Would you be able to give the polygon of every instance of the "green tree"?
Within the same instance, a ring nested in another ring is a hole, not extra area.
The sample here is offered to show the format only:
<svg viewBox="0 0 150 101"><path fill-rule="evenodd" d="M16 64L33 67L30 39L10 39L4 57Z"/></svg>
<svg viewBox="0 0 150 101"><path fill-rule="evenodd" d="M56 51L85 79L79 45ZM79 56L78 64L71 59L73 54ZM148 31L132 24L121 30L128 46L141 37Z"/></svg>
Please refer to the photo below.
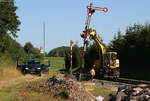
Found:
<svg viewBox="0 0 150 101"><path fill-rule="evenodd" d="M39 59L43 59L44 58L44 54L40 53L40 50L37 48L33 48L32 52L33 56L33 58Z"/></svg>
<svg viewBox="0 0 150 101"><path fill-rule="evenodd" d="M0 5L0 35L5 34L10 34L14 37L17 37L16 32L19 30L18 27L20 23L19 19L18 21L18 16L16 14L17 7L15 5L14 0L8 0L11 2L5 2L5 0L1 0Z"/></svg>
<svg viewBox="0 0 150 101"><path fill-rule="evenodd" d="M40 53L40 50L39 49L34 47L32 44L33 43L27 42L24 46L24 50L26 53L28 58L32 58L43 59L43 57L44 55Z"/></svg>
<svg viewBox="0 0 150 101"><path fill-rule="evenodd" d="M27 54L31 54L33 50L34 46L33 47L32 43L28 42L24 45L24 49Z"/></svg>
<svg viewBox="0 0 150 101"><path fill-rule="evenodd" d="M16 33L19 29L18 27L20 23L19 19L18 21L18 16L16 14L17 7L15 5L14 0L9 0L7 3L5 0L1 0L0 3L0 52L3 53L5 52L8 46L10 37L9 36L17 37Z"/></svg>
<svg viewBox="0 0 150 101"><path fill-rule="evenodd" d="M58 47L51 50L48 54L49 57L65 57L66 50L67 52L69 49L69 47L65 46L61 46L63 47Z"/></svg>
<svg viewBox="0 0 150 101"><path fill-rule="evenodd" d="M17 60L19 58L25 58L26 54L22 46L15 40L10 37L9 42L8 46L7 44L7 49L5 53L14 60Z"/></svg>
<svg viewBox="0 0 150 101"><path fill-rule="evenodd" d="M89 46L87 52L87 54L85 56L85 66L84 67L86 68L83 68L83 72L87 72L86 73L92 68L95 61L99 59L99 51L97 47L95 42Z"/></svg>
<svg viewBox="0 0 150 101"><path fill-rule="evenodd" d="M73 45L72 58L72 69L75 71L79 69L80 68L81 60L81 55L80 48L79 47L75 45L74 47ZM65 52L65 66L67 71L69 71L70 69L71 64L70 66L71 58L71 54L70 50L69 50Z"/></svg>

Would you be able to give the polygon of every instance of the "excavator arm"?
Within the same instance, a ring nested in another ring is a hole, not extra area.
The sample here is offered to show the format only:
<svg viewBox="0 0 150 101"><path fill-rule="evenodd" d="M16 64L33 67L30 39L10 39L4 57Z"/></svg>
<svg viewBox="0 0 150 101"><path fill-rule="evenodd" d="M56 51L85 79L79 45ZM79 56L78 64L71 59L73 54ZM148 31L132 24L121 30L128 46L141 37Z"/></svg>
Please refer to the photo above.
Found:
<svg viewBox="0 0 150 101"><path fill-rule="evenodd" d="M114 68L118 68L119 66L119 60L118 60L116 55L118 54L115 52L106 52L106 48L102 41L101 40L101 39L97 34L96 30L92 29L91 30L89 33L91 39L94 40L99 51L99 59L96 61L97 67L105 67Z"/></svg>
<svg viewBox="0 0 150 101"><path fill-rule="evenodd" d="M106 48L104 44L102 43L101 38L99 38L98 34L97 36L96 30L94 30L92 29L89 34L91 39L94 40L99 51L99 58L95 63L97 68L98 67L103 67L104 55L106 52Z"/></svg>

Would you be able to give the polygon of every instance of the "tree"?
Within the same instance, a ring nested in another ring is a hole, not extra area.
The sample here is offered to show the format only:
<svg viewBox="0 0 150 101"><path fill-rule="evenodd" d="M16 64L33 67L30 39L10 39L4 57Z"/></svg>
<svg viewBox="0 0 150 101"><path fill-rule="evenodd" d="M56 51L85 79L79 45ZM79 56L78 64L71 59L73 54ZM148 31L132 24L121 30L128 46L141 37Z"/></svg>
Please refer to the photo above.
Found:
<svg viewBox="0 0 150 101"><path fill-rule="evenodd" d="M118 31L116 35L114 36L114 40L111 41L108 47L109 50L112 50L118 52L125 47L125 43L124 45L125 42L124 37L121 33L121 31Z"/></svg>
<svg viewBox="0 0 150 101"><path fill-rule="evenodd" d="M81 55L80 48L79 47L75 45L74 47L73 45L72 58L72 69L75 70L79 69L80 68L81 60ZM69 71L70 69L71 64L70 66L71 58L71 54L70 50L69 50L65 52L65 66L67 71Z"/></svg>
<svg viewBox="0 0 150 101"><path fill-rule="evenodd" d="M10 56L13 60L17 60L19 58L25 58L26 54L22 46L15 40L10 37L9 42L9 44L7 46L6 53L5 54L9 55L9 58Z"/></svg>
<svg viewBox="0 0 150 101"><path fill-rule="evenodd" d="M149 66L149 61L148 61L150 56L150 52L149 54L150 48L150 24L141 25L139 24L134 24L133 26L129 26L126 30L125 35L122 35L118 33L117 37L114 38L109 45L109 49L115 51L119 52L118 53L119 58L120 58L122 66L123 65L131 65L144 66L142 65L147 66Z"/></svg>
<svg viewBox="0 0 150 101"><path fill-rule="evenodd" d="M149 57L150 59L150 24L148 23L144 24L146 25L136 24L135 24L131 26L127 27L127 28L124 35L123 36L122 34L120 39L119 35L115 38L113 39L109 45L109 49L118 52L118 57L120 61L120 65L121 77L126 77L130 78L141 79L150 80L148 77L150 76L149 72L150 70Z"/></svg>
<svg viewBox="0 0 150 101"><path fill-rule="evenodd" d="M33 43L27 42L24 46L24 50L28 56L26 57L31 58L43 59L43 57L44 55L39 52L41 51L37 48L36 48L31 44Z"/></svg>
<svg viewBox="0 0 150 101"><path fill-rule="evenodd" d="M86 68L83 68L83 72L87 72L92 68L95 61L99 59L99 49L97 47L95 42L89 46L87 52L87 54L85 56L85 66L84 67Z"/></svg>
<svg viewBox="0 0 150 101"><path fill-rule="evenodd" d="M24 49L27 54L31 54L33 50L34 47L33 46L30 42L28 42L24 45Z"/></svg>
<svg viewBox="0 0 150 101"><path fill-rule="evenodd" d="M0 36L1 38L2 34L9 34L13 36L13 37L17 37L16 32L19 31L18 27L20 23L19 19L18 21L18 16L16 14L17 7L15 5L14 0L8 0L11 2L5 2L5 0L1 0L0 5Z"/></svg>
<svg viewBox="0 0 150 101"><path fill-rule="evenodd" d="M6 0L1 0L0 3L0 52L3 53L5 52L8 46L9 43L10 45L9 41L11 36L16 37L17 37L16 33L19 29L18 27L20 23L19 19L18 21L18 16L16 14L17 7L15 5L14 0L9 0L9 2L4 1Z"/></svg>
<svg viewBox="0 0 150 101"><path fill-rule="evenodd" d="M65 46L60 47L56 48L55 48L51 50L48 54L49 57L65 57L65 53L69 50L69 47Z"/></svg>

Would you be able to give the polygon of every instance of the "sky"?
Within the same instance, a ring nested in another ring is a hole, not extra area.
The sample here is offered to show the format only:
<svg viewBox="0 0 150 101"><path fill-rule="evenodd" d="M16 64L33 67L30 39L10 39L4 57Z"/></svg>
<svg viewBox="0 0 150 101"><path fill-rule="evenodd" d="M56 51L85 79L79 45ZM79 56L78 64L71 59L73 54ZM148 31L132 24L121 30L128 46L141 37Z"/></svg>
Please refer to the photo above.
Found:
<svg viewBox="0 0 150 101"><path fill-rule="evenodd" d="M136 23L144 24L146 22L150 22L150 0L16 0L16 6L18 7L17 14L19 17L20 22L21 20L21 25L19 26L20 30L20 31L17 32L18 37L19 36L16 40L23 45L27 42L31 42L34 46L38 48L43 47L43 22L45 22L45 31L46 35L45 37L46 47L45 47L47 52L54 48L62 46L69 46L69 41L71 40L76 41L77 39L79 47L83 45L83 41L80 35L84 29L85 26L86 16L87 11L86 6L90 4L91 1L93 4L93 6L101 7L105 7L109 8L107 13L96 11L94 15L92 16L91 27L96 30L99 35L103 40L105 44L109 44L109 43L113 38L115 34L116 33L120 30L123 34L124 33L126 28Z"/></svg>

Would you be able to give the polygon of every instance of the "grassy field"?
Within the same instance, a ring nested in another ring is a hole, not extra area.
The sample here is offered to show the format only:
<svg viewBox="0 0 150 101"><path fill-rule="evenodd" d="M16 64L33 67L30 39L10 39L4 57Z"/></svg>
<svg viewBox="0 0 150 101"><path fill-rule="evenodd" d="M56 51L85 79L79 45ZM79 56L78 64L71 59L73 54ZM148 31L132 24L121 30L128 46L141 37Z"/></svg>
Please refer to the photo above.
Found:
<svg viewBox="0 0 150 101"><path fill-rule="evenodd" d="M46 60L50 60L51 65L51 69L53 70L57 70L56 71L61 69L65 69L65 65L64 58L62 57L47 57Z"/></svg>
<svg viewBox="0 0 150 101"><path fill-rule="evenodd" d="M20 78L22 79L17 79L11 82L11 83L15 83L2 88L0 88L0 99L1 97L0 101L58 101L58 99L53 97L50 92L48 92L45 90L40 89L39 86L44 79L46 77L41 78L32 76L30 75L25 75L27 76Z"/></svg>
<svg viewBox="0 0 150 101"><path fill-rule="evenodd" d="M9 68L3 69L3 74L0 74L1 75L0 84L0 101L64 101L64 99L60 99L56 97L55 97L47 90L39 88L39 87L46 79L55 75L62 75L57 71L64 68L64 58L56 57L57 58L51 57L49 58L45 58L51 61L51 66L49 74L44 75L41 77L33 75L25 75L25 76L20 73L20 72L15 69L15 65ZM92 89L90 92L94 94L96 96L100 95L102 96L106 96L111 93L115 93L112 91L107 90L109 89L100 88L102 87L90 86L86 86L82 85L87 89Z"/></svg>

